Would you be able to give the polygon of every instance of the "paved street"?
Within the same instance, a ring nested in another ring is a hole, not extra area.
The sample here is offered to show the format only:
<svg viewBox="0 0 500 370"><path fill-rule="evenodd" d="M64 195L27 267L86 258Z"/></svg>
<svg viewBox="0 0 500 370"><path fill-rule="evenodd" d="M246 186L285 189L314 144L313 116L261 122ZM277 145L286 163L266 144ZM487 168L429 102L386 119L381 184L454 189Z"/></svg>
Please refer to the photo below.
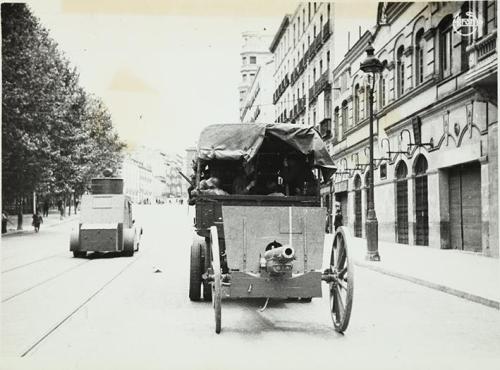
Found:
<svg viewBox="0 0 500 370"><path fill-rule="evenodd" d="M13 235L2 239L2 368L93 369L169 369L342 368L421 369L494 368L500 356L500 329L497 310L402 280L360 267L355 269L355 297L350 326L344 336L333 332L327 299L315 299L310 303L272 301L264 312L257 311L264 301L223 301L222 334L214 334L213 310L209 302L192 303L188 298L189 253L192 215L188 215L187 206L165 205L137 207L135 219L145 228L140 251L132 257L74 259L68 250L69 232L74 223L66 223L41 230L39 234Z"/></svg>

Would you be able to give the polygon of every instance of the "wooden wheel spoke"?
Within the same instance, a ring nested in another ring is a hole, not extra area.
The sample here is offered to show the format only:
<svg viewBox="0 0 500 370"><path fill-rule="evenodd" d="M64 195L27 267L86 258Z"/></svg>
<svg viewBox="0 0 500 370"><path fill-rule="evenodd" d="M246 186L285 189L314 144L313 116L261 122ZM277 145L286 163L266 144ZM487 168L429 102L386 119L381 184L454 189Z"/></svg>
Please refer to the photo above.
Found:
<svg viewBox="0 0 500 370"><path fill-rule="evenodd" d="M342 320L345 314L345 309L343 301L338 287L334 287L335 301L338 303L336 304L337 308L339 317L337 318L340 320Z"/></svg>
<svg viewBox="0 0 500 370"><path fill-rule="evenodd" d="M345 274L346 274L348 269L347 265L345 266L339 271L337 276L338 276L339 279L344 279Z"/></svg>
<svg viewBox="0 0 500 370"><path fill-rule="evenodd" d="M337 285L342 289L346 291L348 290L348 286L347 282L343 279L341 279L337 278L336 281Z"/></svg>
<svg viewBox="0 0 500 370"><path fill-rule="evenodd" d="M346 260L347 256L345 250L346 249L342 246L343 247L339 250L338 255L336 267L337 271L342 270L342 269L345 265Z"/></svg>

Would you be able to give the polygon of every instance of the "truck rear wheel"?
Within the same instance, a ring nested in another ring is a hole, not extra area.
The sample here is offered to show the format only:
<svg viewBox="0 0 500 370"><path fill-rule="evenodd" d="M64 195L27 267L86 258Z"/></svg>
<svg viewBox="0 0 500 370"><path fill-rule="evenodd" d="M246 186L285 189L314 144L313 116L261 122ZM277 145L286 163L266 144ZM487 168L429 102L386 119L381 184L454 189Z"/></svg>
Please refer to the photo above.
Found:
<svg viewBox="0 0 500 370"><path fill-rule="evenodd" d="M85 258L87 253L86 251L73 251L73 254L74 258Z"/></svg>
<svg viewBox="0 0 500 370"><path fill-rule="evenodd" d="M123 232L123 255L130 257L134 256L135 242L135 230L136 229L133 228L129 229L124 229Z"/></svg>
<svg viewBox="0 0 500 370"><path fill-rule="evenodd" d="M195 242L191 245L190 270L189 296L191 301L199 301L201 297L202 272L201 255L201 247L199 243Z"/></svg>

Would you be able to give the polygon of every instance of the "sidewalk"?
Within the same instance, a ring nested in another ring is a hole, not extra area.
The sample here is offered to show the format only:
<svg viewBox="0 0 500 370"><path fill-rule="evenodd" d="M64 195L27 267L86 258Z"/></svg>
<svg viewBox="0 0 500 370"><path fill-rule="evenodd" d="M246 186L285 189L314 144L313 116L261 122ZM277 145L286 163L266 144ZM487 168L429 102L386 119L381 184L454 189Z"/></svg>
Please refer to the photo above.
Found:
<svg viewBox="0 0 500 370"><path fill-rule="evenodd" d="M2 237L24 233L34 233L34 229L32 225L32 214L23 214L23 230L17 230L17 215L9 215L8 218L10 222L7 223L7 233L3 234L2 233ZM43 222L41 226L42 231L45 228L50 227L74 220L79 214L75 215L73 212L70 216L66 216L61 220L59 212L56 210L50 210L48 217L43 217Z"/></svg>
<svg viewBox="0 0 500 370"><path fill-rule="evenodd" d="M415 246L379 241L380 262L366 261L366 239L352 237L352 248L349 249L350 255L356 265L444 292L498 309L500 308L500 259L456 250L447 250L421 246ZM327 234L325 238L325 246L333 241L333 234Z"/></svg>

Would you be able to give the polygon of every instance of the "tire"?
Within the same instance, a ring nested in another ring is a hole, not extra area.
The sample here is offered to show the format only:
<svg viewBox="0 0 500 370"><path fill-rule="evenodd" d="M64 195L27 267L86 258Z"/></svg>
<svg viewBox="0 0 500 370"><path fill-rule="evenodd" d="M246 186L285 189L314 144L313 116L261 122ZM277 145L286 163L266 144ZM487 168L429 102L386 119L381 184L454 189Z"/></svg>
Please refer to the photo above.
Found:
<svg viewBox="0 0 500 370"><path fill-rule="evenodd" d="M218 238L218 234L216 226L212 226L210 229L211 233L212 263L213 270L212 295L212 300L214 309L215 323L215 331L218 335L221 331L221 304L222 294L221 290L222 286L221 275L220 252Z"/></svg>
<svg viewBox="0 0 500 370"><path fill-rule="evenodd" d="M191 245L190 270L189 295L190 301L199 301L201 297L202 274L201 253L201 247L199 243L195 242Z"/></svg>
<svg viewBox="0 0 500 370"><path fill-rule="evenodd" d="M85 258L87 254L87 252L85 251L73 251L73 254L74 258Z"/></svg>
<svg viewBox="0 0 500 370"><path fill-rule="evenodd" d="M123 251L122 253L124 256L131 257L134 255L135 243L135 231L134 227L129 229L124 229L123 232Z"/></svg>
<svg viewBox="0 0 500 370"><path fill-rule="evenodd" d="M353 299L354 280L353 271L353 265L348 253L349 246L352 246L352 238L349 230L345 227L339 227L336 232L333 244L330 260L330 271L334 277L329 284L330 298L330 311L335 331L342 333L347 329L351 314Z"/></svg>

